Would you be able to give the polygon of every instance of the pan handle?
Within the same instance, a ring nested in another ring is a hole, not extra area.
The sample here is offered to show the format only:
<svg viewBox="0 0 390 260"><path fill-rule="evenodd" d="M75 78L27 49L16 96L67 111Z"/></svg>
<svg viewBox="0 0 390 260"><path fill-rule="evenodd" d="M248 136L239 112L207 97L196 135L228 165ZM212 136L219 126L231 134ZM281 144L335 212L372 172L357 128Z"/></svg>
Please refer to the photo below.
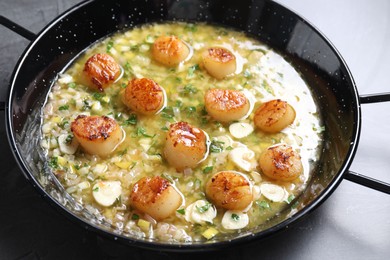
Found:
<svg viewBox="0 0 390 260"><path fill-rule="evenodd" d="M32 41L35 40L36 36L37 35L27 29L17 24L5 17L1 15L0 16L0 24L9 29L15 32L28 40Z"/></svg>
<svg viewBox="0 0 390 260"><path fill-rule="evenodd" d="M355 183L380 191L385 193L390 194L390 184L358 173L352 171L348 171L344 173L344 178ZM361 95L360 98L360 103L365 104L375 103L382 102L390 101L390 93L380 93L378 94Z"/></svg>
<svg viewBox="0 0 390 260"><path fill-rule="evenodd" d="M390 194L390 184L385 182L380 181L364 175L351 171L347 171L344 175L345 179L353 182L373 189L379 191L389 194Z"/></svg>
<svg viewBox="0 0 390 260"><path fill-rule="evenodd" d="M35 34L27 29L15 23L2 15L0 15L0 25L2 25L7 28L13 31L30 41L33 41L35 38L36 40L36 34ZM0 111L4 111L5 110L6 102L2 101L0 101Z"/></svg>

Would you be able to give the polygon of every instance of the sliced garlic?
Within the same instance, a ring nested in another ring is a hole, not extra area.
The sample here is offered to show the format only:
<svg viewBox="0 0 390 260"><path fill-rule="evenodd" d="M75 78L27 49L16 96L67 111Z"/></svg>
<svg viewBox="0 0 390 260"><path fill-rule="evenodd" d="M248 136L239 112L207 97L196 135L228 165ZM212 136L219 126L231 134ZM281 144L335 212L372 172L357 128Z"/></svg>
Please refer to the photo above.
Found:
<svg viewBox="0 0 390 260"><path fill-rule="evenodd" d="M256 200L260 198L261 194L261 190L260 186L256 185L253 185L253 199Z"/></svg>
<svg viewBox="0 0 390 260"><path fill-rule="evenodd" d="M255 159L255 154L253 151L246 147L237 147L230 151L229 155L228 156L231 161L238 167L243 170L248 172L256 169L257 163Z"/></svg>
<svg viewBox="0 0 390 260"><path fill-rule="evenodd" d="M185 217L186 221L193 223L203 224L207 222L212 223L217 214L216 208L206 200L198 200L188 206L185 211Z"/></svg>
<svg viewBox="0 0 390 260"><path fill-rule="evenodd" d="M108 168L106 164L97 164L93 167L92 172L97 175L102 175L107 169Z"/></svg>
<svg viewBox="0 0 390 260"><path fill-rule="evenodd" d="M79 145L78 140L77 142L76 138L71 138L71 140L67 140L69 135L67 134L61 134L58 139L59 147L61 152L67 154L73 154L76 152Z"/></svg>
<svg viewBox="0 0 390 260"><path fill-rule="evenodd" d="M243 138L249 135L254 131L254 127L251 124L243 122L236 122L238 123L234 123L229 126L229 130L232 136L239 139L242 138Z"/></svg>
<svg viewBox="0 0 390 260"><path fill-rule="evenodd" d="M112 205L121 194L122 192L121 182L119 181L99 181L93 186L92 191L93 196L97 203L98 203L103 206L107 207Z"/></svg>
<svg viewBox="0 0 390 260"><path fill-rule="evenodd" d="M67 84L72 82L73 81L73 77L71 75L67 74L62 74L58 80L59 83L63 84Z"/></svg>
<svg viewBox="0 0 390 260"><path fill-rule="evenodd" d="M262 194L263 195L268 199L274 202L281 202L285 200L287 200L288 194L286 190L282 187L278 185L268 183L264 183L260 185L260 189Z"/></svg>
<svg viewBox="0 0 390 260"><path fill-rule="evenodd" d="M246 227L249 223L249 218L247 214L242 212L237 211L233 211L227 210L229 211L226 211L222 219L222 221L221 223L224 228L230 230L240 229Z"/></svg>

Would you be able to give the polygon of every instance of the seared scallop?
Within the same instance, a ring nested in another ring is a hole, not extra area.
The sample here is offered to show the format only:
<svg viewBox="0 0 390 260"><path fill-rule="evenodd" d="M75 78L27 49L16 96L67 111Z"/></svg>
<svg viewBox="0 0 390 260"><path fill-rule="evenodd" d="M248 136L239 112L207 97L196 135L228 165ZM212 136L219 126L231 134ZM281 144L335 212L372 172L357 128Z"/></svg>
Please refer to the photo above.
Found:
<svg viewBox="0 0 390 260"><path fill-rule="evenodd" d="M74 136L82 147L87 153L92 154L98 155L103 157L108 155L115 150L115 149L122 141L124 137L123 132L121 128L115 120L106 116L93 116L79 115L71 124L71 131L73 132Z"/></svg>
<svg viewBox="0 0 390 260"><path fill-rule="evenodd" d="M259 161L260 168L263 174L274 180L287 181L291 181L297 178L303 171L303 167L300 155L289 146L284 144L279 144L268 147L260 156Z"/></svg>
<svg viewBox="0 0 390 260"><path fill-rule="evenodd" d="M272 100L262 104L255 112L254 119L253 119L256 127L261 130L268 133L275 133L279 132L294 122L296 115L296 113L293 107L285 101L279 99L275 99L277 100Z"/></svg>
<svg viewBox="0 0 390 260"><path fill-rule="evenodd" d="M211 47L204 51L202 55L203 61L203 66L211 76L217 79L222 79L228 75L234 73L236 70L237 65L236 62L236 58L234 54L229 50L225 48L221 47Z"/></svg>
<svg viewBox="0 0 390 260"><path fill-rule="evenodd" d="M175 212L180 206L182 202L182 197L180 193L173 187L169 181L159 176L153 177L144 177L135 183L132 189L130 197L131 205L138 210L143 212L149 215L156 220L161 220L166 218L175 213Z"/></svg>
<svg viewBox="0 0 390 260"><path fill-rule="evenodd" d="M220 89L211 89L206 92L204 99L205 103L205 108L209 115L218 121L223 122L228 122L241 119L241 118L245 117L250 109L250 104L249 100L244 93L236 90Z"/></svg>
<svg viewBox="0 0 390 260"><path fill-rule="evenodd" d="M253 193L252 186L249 180L242 174L238 172L234 171L221 171L212 176L210 180L207 182L205 190L207 198L215 205L222 208L229 210L236 210L238 211L246 209L252 203L253 199Z"/></svg>
<svg viewBox="0 0 390 260"><path fill-rule="evenodd" d="M138 79L136 78L129 81L127 86L123 94L122 99L123 103L132 110L139 113L146 115L151 115L155 114L159 112L163 109L166 99L165 90L158 84L152 80L147 78L142 78Z"/></svg>
<svg viewBox="0 0 390 260"><path fill-rule="evenodd" d="M202 130L198 128L194 127L189 124L185 122L180 122L169 125L171 126L166 136L166 142L164 148L164 156L170 165L174 167L179 171L183 170L187 168L193 168L207 157L208 153L208 149L209 139L207 134Z"/></svg>
<svg viewBox="0 0 390 260"><path fill-rule="evenodd" d="M167 66L175 66L184 61L189 57L190 51L189 47L181 40L177 37L172 35L173 36L161 36L156 39L152 47L152 55L154 59L158 62Z"/></svg>
<svg viewBox="0 0 390 260"><path fill-rule="evenodd" d="M118 63L110 55L106 54L98 53L100 54L96 54L89 58L85 64L83 72L85 80L90 88L96 90L103 92L106 87L113 83L119 78L121 73L121 69Z"/></svg>

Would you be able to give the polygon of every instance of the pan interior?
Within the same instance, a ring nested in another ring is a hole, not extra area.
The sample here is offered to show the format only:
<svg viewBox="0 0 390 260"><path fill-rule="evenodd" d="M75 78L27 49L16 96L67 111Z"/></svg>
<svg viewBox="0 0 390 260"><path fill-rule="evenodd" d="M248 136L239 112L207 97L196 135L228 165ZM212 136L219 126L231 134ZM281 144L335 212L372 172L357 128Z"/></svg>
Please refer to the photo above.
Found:
<svg viewBox="0 0 390 260"><path fill-rule="evenodd" d="M322 202L336 187L354 155L360 128L360 112L355 85L343 60L331 44L307 22L292 12L271 1L259 1L255 3L251 1L194 1L181 3L168 1L152 1L145 3L141 1L118 1L110 3L106 1L90 1L77 6L60 17L43 30L38 38L29 46L15 69L10 91L7 118L7 124L11 146L15 152L15 156L25 175L49 201L66 211L68 216L79 221L84 225L91 226L106 235L118 237L123 241L146 247L157 243L113 233L109 225L94 218L69 196L51 173L45 170L45 160L37 150L41 120L40 111L51 85L58 75L77 55L94 42L117 31L145 23L166 21L196 21L213 23L230 27L243 31L265 43L284 56L304 78L310 87L320 110L321 116L326 129L320 161L314 170L313 177L308 187L298 201L298 206L294 214L286 211L270 221L266 225L242 234L238 237L226 237L224 241L215 241L216 244L184 245L190 249L199 248L207 249L228 245L227 241L241 242L266 236L277 230L283 229ZM158 244L163 248L174 250L181 248L183 245ZM105 14L98 10L106 10Z"/></svg>

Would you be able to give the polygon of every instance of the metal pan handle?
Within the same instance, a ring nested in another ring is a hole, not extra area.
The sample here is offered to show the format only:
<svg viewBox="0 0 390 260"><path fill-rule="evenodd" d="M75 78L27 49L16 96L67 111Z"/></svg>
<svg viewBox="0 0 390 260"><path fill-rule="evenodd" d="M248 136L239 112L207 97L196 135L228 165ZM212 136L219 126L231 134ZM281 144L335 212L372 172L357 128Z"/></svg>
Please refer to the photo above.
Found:
<svg viewBox="0 0 390 260"><path fill-rule="evenodd" d="M16 33L30 41L33 41L35 38L36 40L36 34L35 34L27 29L17 24L5 17L1 15L0 16L0 25L2 25L12 31L16 32ZM4 111L6 105L4 101L0 101L0 111Z"/></svg>
<svg viewBox="0 0 390 260"><path fill-rule="evenodd" d="M390 184L370 177L351 171L349 171L344 174L344 178L355 183L371 188L375 190L390 194ZM380 94L376 94L364 95L360 96L360 103L365 104L373 103L390 101L390 93L382 93Z"/></svg>

